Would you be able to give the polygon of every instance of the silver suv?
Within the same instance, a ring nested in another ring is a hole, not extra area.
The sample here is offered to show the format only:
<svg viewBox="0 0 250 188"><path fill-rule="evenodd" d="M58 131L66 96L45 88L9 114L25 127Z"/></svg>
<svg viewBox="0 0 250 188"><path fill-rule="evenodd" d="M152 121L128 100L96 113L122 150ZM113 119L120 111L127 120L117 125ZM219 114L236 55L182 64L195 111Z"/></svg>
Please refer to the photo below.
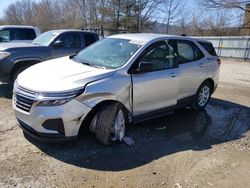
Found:
<svg viewBox="0 0 250 188"><path fill-rule="evenodd" d="M18 123L25 133L41 140L62 141L75 139L78 135L80 128L87 127L94 133L99 141L106 145L115 140L122 140L125 135L125 128L127 124L143 121L165 115L177 108L189 106L197 110L205 108L209 101L211 95L215 90L218 84L220 62L211 43L198 39L184 37L153 34L123 34L109 37L93 44L76 55L52 60L32 66L20 74L15 82L13 100L13 107Z"/></svg>

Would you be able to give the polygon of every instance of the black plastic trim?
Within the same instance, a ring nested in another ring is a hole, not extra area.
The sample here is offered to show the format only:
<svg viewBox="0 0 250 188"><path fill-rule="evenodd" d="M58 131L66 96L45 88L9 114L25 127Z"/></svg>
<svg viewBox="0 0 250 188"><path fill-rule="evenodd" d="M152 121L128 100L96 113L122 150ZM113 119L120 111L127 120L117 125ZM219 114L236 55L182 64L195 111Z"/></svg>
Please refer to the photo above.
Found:
<svg viewBox="0 0 250 188"><path fill-rule="evenodd" d="M195 97L195 95L189 97L179 100L178 100L176 105L164 108L147 113L140 115L134 117L133 119L133 123L137 123L145 121L152 119L158 118L167 115L172 114L176 109L190 105L194 101Z"/></svg>
<svg viewBox="0 0 250 188"><path fill-rule="evenodd" d="M41 133L36 131L28 125L20 120L18 119L17 119L19 127L23 130L23 132L35 139L38 140L46 142L66 142L73 141L77 139L77 136L70 137L66 137L62 134L58 133Z"/></svg>

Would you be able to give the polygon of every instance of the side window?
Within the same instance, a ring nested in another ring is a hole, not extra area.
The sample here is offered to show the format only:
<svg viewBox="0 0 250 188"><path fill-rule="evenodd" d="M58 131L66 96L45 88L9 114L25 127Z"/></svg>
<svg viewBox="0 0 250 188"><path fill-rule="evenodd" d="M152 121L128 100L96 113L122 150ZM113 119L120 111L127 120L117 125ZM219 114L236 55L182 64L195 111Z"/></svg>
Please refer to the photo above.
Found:
<svg viewBox="0 0 250 188"><path fill-rule="evenodd" d="M60 36L59 37L57 40L61 41L63 45L63 47L68 48L81 48L81 39L79 33L68 33L64 34Z"/></svg>
<svg viewBox="0 0 250 188"><path fill-rule="evenodd" d="M165 42L159 42L155 44L147 49L144 54L140 59L140 61L150 62L153 63L153 68L151 71L161 70L166 69L168 69L176 67L175 64L175 58L173 50L171 46L170 46Z"/></svg>
<svg viewBox="0 0 250 188"><path fill-rule="evenodd" d="M35 29L23 29L24 35L27 41L28 40L32 40L36 38L36 34L34 30Z"/></svg>
<svg viewBox="0 0 250 188"><path fill-rule="evenodd" d="M216 52L212 44L213 43L205 42L199 42L200 45L204 48L205 48L205 49L209 54L213 56L217 56Z"/></svg>
<svg viewBox="0 0 250 188"><path fill-rule="evenodd" d="M178 61L180 64L184 63L193 62L191 61L196 61L204 57L204 55L201 51L193 42L189 41L181 40L177 40L177 45Z"/></svg>
<svg viewBox="0 0 250 188"><path fill-rule="evenodd" d="M36 38L36 35L34 30L32 29L27 29L23 28L25 29L19 28L8 28L10 29L5 29L1 31L0 32L0 42L7 42L15 40L32 40Z"/></svg>
<svg viewBox="0 0 250 188"><path fill-rule="evenodd" d="M84 32L85 46L86 47L90 45L95 42L96 42L96 39L94 35L93 34L85 33Z"/></svg>
<svg viewBox="0 0 250 188"><path fill-rule="evenodd" d="M10 40L10 31L6 29L2 30L0 32L0 42L9 42Z"/></svg>

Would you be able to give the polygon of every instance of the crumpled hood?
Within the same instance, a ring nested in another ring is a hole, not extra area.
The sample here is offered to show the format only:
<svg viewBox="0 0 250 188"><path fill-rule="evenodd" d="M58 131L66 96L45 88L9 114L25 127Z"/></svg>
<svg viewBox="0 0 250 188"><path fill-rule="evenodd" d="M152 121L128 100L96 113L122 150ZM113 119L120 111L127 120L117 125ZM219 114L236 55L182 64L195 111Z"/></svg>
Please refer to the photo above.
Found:
<svg viewBox="0 0 250 188"><path fill-rule="evenodd" d="M62 58L54 59L37 64L29 68L24 71L18 76L17 81L18 85L29 90L40 92L57 92L68 91L84 87L87 83L104 78L110 76L114 73L114 70L99 69L78 63L73 61L68 57L64 57Z"/></svg>
<svg viewBox="0 0 250 188"><path fill-rule="evenodd" d="M5 43L0 43L0 51L2 51L14 48L16 49L17 48L23 48L27 47L28 48L33 47L31 48L38 47L44 47L36 44L25 42L3 42Z"/></svg>

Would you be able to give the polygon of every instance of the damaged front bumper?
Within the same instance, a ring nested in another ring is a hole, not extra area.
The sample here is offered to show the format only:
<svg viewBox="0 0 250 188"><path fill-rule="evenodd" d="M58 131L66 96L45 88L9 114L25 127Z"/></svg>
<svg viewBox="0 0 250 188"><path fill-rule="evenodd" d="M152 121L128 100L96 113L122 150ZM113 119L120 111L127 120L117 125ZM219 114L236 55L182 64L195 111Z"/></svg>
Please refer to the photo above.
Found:
<svg viewBox="0 0 250 188"><path fill-rule="evenodd" d="M24 132L36 139L43 141L65 141L74 140L78 135L79 130L86 115L90 112L91 108L84 104L74 99L65 104L58 106L35 106L32 110L28 112L23 110L16 106L16 105L13 99L13 105L14 113L18 122L19 126L23 129Z"/></svg>

